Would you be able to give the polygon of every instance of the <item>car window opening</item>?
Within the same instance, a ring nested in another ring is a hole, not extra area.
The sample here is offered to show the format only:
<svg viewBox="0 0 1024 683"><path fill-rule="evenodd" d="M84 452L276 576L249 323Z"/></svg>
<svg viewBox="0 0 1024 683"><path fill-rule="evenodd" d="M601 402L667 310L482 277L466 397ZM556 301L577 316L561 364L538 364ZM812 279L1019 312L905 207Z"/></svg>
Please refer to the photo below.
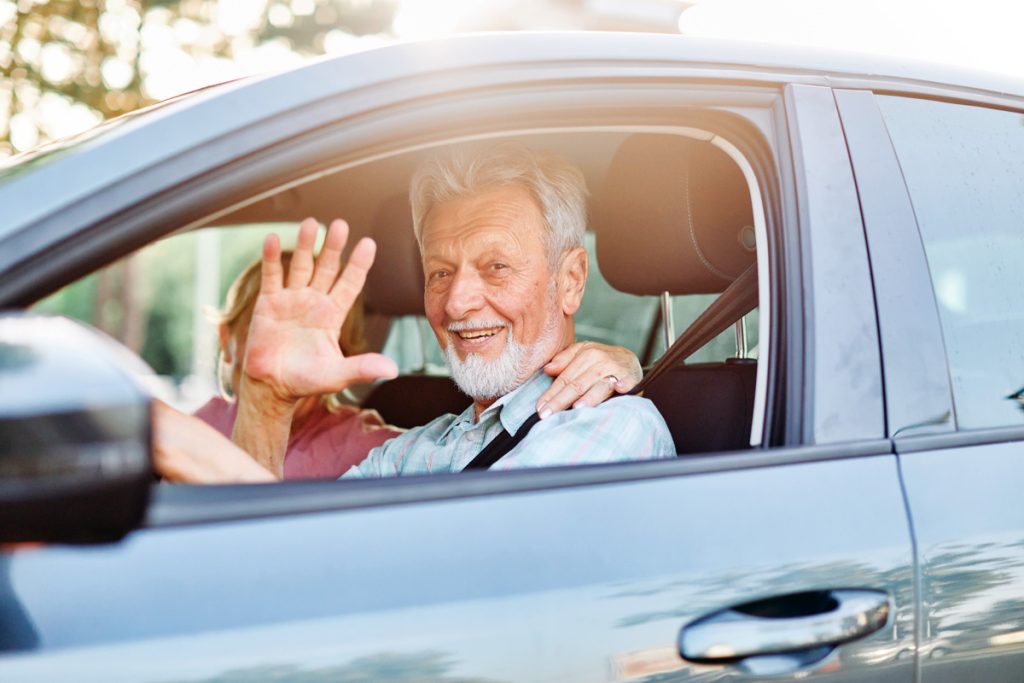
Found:
<svg viewBox="0 0 1024 683"><path fill-rule="evenodd" d="M553 149L582 166L590 193L590 226L584 239L591 263L583 305L577 315L577 338L631 348L648 371L678 337L683 337L726 287L756 261L764 243L764 219L752 198L760 196L728 143L706 132L668 129L652 132L614 131L522 134L513 137L532 147ZM245 242L255 256L261 234L311 214L325 221L337 214L346 217L357 233L372 236L378 243L378 258L365 287L366 339L369 350L380 350L398 361L401 375L393 380L354 390L344 400L379 412L388 423L404 428L425 424L441 413L461 411L469 401L452 383L437 345L423 328L423 274L406 195L407 178L425 152L419 151L350 167L220 216L217 227L198 233L211 234L230 251L229 263L222 262L217 302L244 260L231 246L241 226L251 226ZM743 449L761 441L756 395L765 391L758 362L766 316L759 305L727 321L718 334L666 372L644 395L653 401L667 421L681 455ZM172 239L193 239L193 232ZM761 304L767 293L758 291Z"/></svg>

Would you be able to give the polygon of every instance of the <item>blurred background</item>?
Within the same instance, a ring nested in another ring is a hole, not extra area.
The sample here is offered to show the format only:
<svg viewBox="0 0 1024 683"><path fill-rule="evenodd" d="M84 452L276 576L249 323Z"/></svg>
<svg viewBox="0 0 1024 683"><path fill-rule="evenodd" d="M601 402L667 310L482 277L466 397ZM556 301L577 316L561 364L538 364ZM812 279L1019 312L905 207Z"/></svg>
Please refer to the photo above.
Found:
<svg viewBox="0 0 1024 683"><path fill-rule="evenodd" d="M999 0L719 0L83 0L0 0L0 162L158 101L219 82L284 69L306 58L364 50L398 41L440 37L462 32L504 30L622 30L655 32L839 48L1020 75L1024 74L1024 44L1019 35L1024 22L1024 3ZM198 231L166 239L69 287L37 305L42 310L73 316L104 330L141 355L175 389L184 408L212 390L216 353L213 314L234 276L258 254L262 236L278 226L263 226L235 230L228 240L218 231ZM419 320L394 327L406 333L389 342L404 368L424 362ZM606 330L595 324L590 337L643 349L635 330L640 320L629 320L626 330ZM600 283L588 285L588 299L618 294ZM680 309L676 319L685 324L688 313Z"/></svg>

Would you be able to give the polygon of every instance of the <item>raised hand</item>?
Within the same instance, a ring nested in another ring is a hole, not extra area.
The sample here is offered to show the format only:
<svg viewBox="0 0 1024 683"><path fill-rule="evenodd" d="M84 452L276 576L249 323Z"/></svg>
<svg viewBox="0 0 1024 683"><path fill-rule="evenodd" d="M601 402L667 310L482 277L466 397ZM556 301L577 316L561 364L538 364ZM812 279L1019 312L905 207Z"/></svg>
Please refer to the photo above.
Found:
<svg viewBox="0 0 1024 683"><path fill-rule="evenodd" d="M281 247L276 235L268 236L263 248L261 289L256 301L249 331L243 370L247 379L261 384L282 402L294 402L306 396L337 392L350 385L396 375L397 369L391 360L379 354L366 354L345 358L338 343L339 332L348 313L364 285L367 273L373 262L376 248L372 240L364 237L355 247L340 277L341 255L348 237L348 225L338 219L331 223L321 252L314 261L313 253L318 227L314 219L306 219L300 226L295 250L286 278L281 265Z"/></svg>
<svg viewBox="0 0 1024 683"><path fill-rule="evenodd" d="M248 336L239 393L239 402L232 440L277 477L282 477L284 456L296 403L303 397L336 392L352 384L396 376L398 370L393 361L378 353L345 357L338 342L341 326L365 282L367 273L373 262L376 247L371 239L362 239L353 249L348 263L338 277L341 255L348 237L348 225L338 219L331 223L321 252L315 260L313 254L318 226L315 220L307 219L301 224L287 279L282 271L280 243L275 235L268 236L263 247L261 289L256 301Z"/></svg>
<svg viewBox="0 0 1024 683"><path fill-rule="evenodd" d="M629 392L643 377L642 369L636 356L624 347L610 346L593 342L577 342L557 354L544 368L547 374L555 376L555 380L538 401L537 410L542 419L569 407L595 406L612 396Z"/></svg>

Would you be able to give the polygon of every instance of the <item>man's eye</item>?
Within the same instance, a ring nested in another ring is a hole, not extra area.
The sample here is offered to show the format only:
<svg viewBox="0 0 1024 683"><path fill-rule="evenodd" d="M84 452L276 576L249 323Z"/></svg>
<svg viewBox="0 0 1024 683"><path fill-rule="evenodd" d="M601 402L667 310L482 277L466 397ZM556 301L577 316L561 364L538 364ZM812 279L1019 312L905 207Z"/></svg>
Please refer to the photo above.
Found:
<svg viewBox="0 0 1024 683"><path fill-rule="evenodd" d="M435 281L444 279L450 276L450 272L445 270L441 270L437 271L430 272L429 278L431 281Z"/></svg>
<svg viewBox="0 0 1024 683"><path fill-rule="evenodd" d="M496 271L504 270L508 268L507 264L498 262L490 264L491 270Z"/></svg>

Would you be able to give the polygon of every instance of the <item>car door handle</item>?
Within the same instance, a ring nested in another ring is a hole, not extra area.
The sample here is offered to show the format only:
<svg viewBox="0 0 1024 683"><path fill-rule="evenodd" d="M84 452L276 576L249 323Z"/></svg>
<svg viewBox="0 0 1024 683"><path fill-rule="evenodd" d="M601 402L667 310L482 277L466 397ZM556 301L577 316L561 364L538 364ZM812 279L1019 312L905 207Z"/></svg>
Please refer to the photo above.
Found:
<svg viewBox="0 0 1024 683"><path fill-rule="evenodd" d="M882 628L887 622L891 610L889 595L883 591L860 589L845 589L790 594L735 606L699 618L681 629L679 640L680 653L683 658L698 663L731 663L750 657L798 652L803 650L830 651L834 646L866 636Z"/></svg>

